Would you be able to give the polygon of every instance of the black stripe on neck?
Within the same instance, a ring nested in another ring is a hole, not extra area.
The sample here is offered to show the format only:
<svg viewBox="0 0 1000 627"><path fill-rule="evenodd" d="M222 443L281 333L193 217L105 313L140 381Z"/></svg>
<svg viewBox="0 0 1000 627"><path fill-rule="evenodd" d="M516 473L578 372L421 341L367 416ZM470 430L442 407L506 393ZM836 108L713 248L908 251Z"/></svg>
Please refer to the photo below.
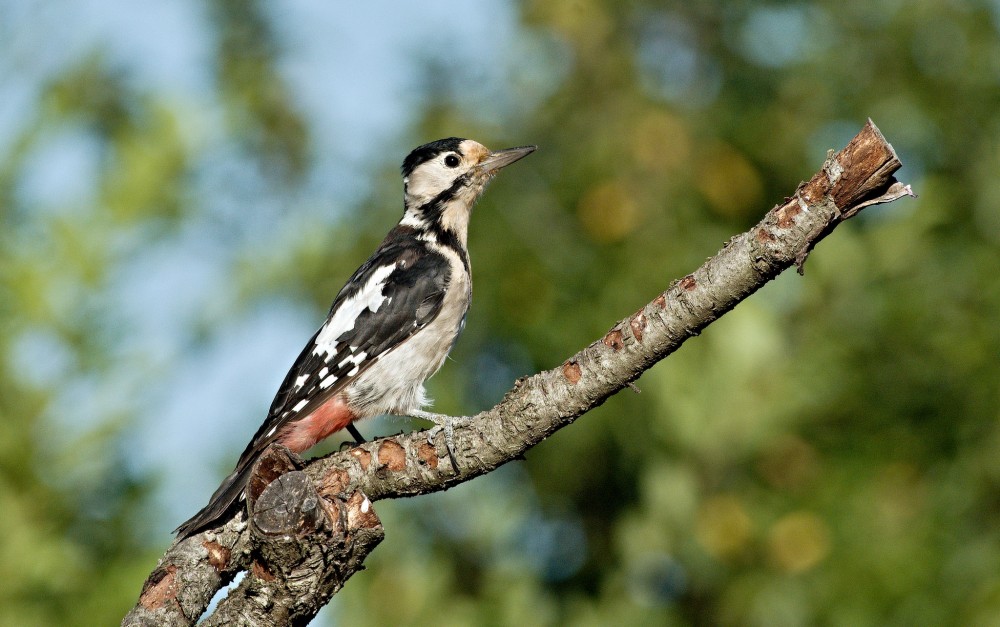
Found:
<svg viewBox="0 0 1000 627"><path fill-rule="evenodd" d="M440 245L450 249L458 255L462 262L467 272L471 271L469 255L466 249L461 244L457 235L454 231L443 228L439 222L432 222L426 231L433 235L436 242Z"/></svg>
<svg viewBox="0 0 1000 627"><path fill-rule="evenodd" d="M435 222L439 221L445 207L456 195L460 190L468 185L470 177L468 173L457 178L451 185L429 201L420 206L417 211L424 220L431 222Z"/></svg>
<svg viewBox="0 0 1000 627"><path fill-rule="evenodd" d="M454 251L460 258L468 272L470 269L470 262L467 250L462 245L459 239L458 234L442 225L442 216L445 209L461 189L468 185L470 176L466 174L457 178L449 187L441 192L431 200L416 209L416 213L426 225L422 230L432 235L437 243Z"/></svg>

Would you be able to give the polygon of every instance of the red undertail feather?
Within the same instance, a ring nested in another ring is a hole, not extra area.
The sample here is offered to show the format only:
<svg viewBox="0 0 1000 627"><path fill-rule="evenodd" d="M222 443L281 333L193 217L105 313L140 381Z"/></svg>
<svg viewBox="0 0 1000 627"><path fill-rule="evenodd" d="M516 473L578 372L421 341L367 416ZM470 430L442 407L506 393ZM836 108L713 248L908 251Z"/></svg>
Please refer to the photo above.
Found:
<svg viewBox="0 0 1000 627"><path fill-rule="evenodd" d="M357 417L348 407L342 395L338 394L322 405L309 415L282 428L277 439L279 443L296 452L303 452L319 441L344 428ZM183 539L216 523L232 511L244 490L252 472L255 459L264 451L261 447L249 459L241 460L240 465L223 482L213 495L208 505L177 529L178 539Z"/></svg>
<svg viewBox="0 0 1000 627"><path fill-rule="evenodd" d="M357 417L347 405L341 394L337 394L307 416L283 427L276 441L297 453L303 452L330 435L344 428Z"/></svg>

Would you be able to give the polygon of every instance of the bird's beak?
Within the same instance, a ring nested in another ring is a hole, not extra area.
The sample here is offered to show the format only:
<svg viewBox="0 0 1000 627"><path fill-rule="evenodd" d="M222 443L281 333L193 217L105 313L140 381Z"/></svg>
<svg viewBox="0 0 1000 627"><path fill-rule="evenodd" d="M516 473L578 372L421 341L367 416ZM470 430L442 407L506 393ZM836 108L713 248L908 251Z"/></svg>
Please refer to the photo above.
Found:
<svg viewBox="0 0 1000 627"><path fill-rule="evenodd" d="M537 146L532 145L505 149L491 152L479 163L478 168L481 174L495 174L498 170L519 160L536 150Z"/></svg>

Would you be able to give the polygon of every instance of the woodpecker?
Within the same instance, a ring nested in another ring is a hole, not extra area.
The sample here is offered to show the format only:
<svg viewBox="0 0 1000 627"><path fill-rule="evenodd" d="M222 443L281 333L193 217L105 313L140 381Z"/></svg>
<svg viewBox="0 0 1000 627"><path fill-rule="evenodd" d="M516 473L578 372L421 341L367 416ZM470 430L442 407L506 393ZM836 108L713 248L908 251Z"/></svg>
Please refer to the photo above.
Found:
<svg viewBox="0 0 1000 627"><path fill-rule="evenodd" d="M352 422L384 414L416 417L436 423L432 433L444 429L449 455L455 464L451 430L458 419L422 409L430 403L423 384L439 369L464 327L472 290L467 234L472 207L498 170L534 152L535 145L492 151L472 140L452 137L428 143L413 150L403 161L404 215L368 260L351 277L335 298L325 321L308 342L282 382L265 419L239 459L234 471L224 480L205 507L175 530L181 540L220 521L245 499L244 493L255 461L274 442L300 453L332 434L346 428L359 444L364 441Z"/></svg>

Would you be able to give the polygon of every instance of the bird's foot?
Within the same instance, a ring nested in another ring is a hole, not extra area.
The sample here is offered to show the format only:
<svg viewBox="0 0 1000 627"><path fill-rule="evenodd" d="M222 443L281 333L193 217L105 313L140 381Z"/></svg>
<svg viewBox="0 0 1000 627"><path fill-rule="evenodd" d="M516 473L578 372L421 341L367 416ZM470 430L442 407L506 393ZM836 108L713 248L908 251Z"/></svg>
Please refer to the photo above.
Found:
<svg viewBox="0 0 1000 627"><path fill-rule="evenodd" d="M427 443L433 445L433 440L439 432L444 432L446 446L450 461L456 473L459 472L457 460L455 453L454 436L454 428L456 424L461 424L468 421L469 417L456 417L419 410L410 412L411 417L423 419L435 423L435 426L428 430L427 435Z"/></svg>
<svg viewBox="0 0 1000 627"><path fill-rule="evenodd" d="M366 443L366 439L362 436L353 423L348 423L346 428L349 433L355 440L355 445Z"/></svg>
<svg viewBox="0 0 1000 627"><path fill-rule="evenodd" d="M348 423L346 429L353 439L353 441L346 440L340 443L338 450L341 452L349 450L367 442L367 440L362 436L353 423Z"/></svg>

